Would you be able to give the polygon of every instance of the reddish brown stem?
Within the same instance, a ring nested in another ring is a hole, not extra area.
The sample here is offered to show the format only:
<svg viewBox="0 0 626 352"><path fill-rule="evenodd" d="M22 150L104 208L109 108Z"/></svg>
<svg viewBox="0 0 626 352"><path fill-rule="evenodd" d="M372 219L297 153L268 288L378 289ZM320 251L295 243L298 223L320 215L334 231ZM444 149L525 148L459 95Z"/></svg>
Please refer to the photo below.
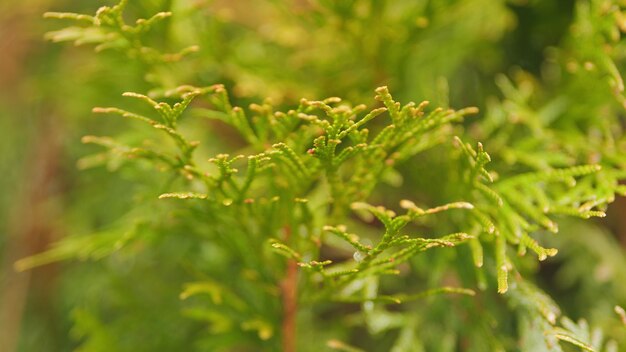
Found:
<svg viewBox="0 0 626 352"><path fill-rule="evenodd" d="M297 303L297 262L292 259L288 259L285 276L281 283L281 289L283 309L282 336L282 342L283 352L296 352L296 325ZM285 227L286 237L289 238L291 232L289 227Z"/></svg>

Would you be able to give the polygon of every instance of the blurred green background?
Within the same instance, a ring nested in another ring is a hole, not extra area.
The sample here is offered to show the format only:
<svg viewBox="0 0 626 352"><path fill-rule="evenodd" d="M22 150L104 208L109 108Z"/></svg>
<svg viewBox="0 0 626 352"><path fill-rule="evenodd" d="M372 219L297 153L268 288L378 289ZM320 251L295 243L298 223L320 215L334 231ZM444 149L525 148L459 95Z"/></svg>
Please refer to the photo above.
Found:
<svg viewBox="0 0 626 352"><path fill-rule="evenodd" d="M566 113L581 124L606 105L624 124L624 111L616 109L612 91L600 82L606 74L571 79L563 69L581 51L593 52L605 44L601 38L575 38L571 29L582 4L590 3L592 9L619 5L600 1L554 1L452 0L430 1L291 0L277 1L142 0L130 1L128 14L131 19L171 10L176 15L150 33L150 44L171 52L196 43L201 49L179 63L151 66L110 50L95 55L91 46L77 47L44 41L44 33L61 28L60 21L41 18L45 11L68 11L91 14L107 2L56 0L28 0L0 2L0 326L0 351L69 351L81 344L88 351L108 334L130 330L137 340L148 340L141 350L166 351L191 349L191 334L200 328L191 322L180 324L178 306L159 306L165 297L177 296L183 280L175 269L159 264L182 257L192 242L162 240L156 254L140 256L131 268L114 257L98 262L69 262L54 264L18 274L12 267L17 259L39 252L65 236L107 231L132 209L143 189L159 183L124 168L114 175L106 168L79 170L77 161L95 150L79 142L84 134L117 135L130 139L136 138L122 121L92 116L91 107L117 105L122 91L144 92L180 84L207 85L224 82L240 105L270 97L278 105L291 106L302 97L317 99L337 95L355 102L372 102L373 88L388 84L397 100L430 100L433 104L452 107L479 106L478 125L495 105L506 107L508 97L496 83L499 74L506 74L517 87L534 91L527 108L539 109L566 90L574 101L579 93L581 102ZM608 320L614 303L626 304L626 200L618 198L602 221L569 221L562 226L565 239L554 239L561 253L538 269L538 281L573 318L586 317L597 326ZM94 310L115 321L119 330L97 328L103 321L92 315ZM612 53L618 68L626 66L620 41ZM235 145L241 142L226 132L214 144ZM479 139L483 134L471 122L465 127ZM409 176L418 172L410 164L404 170ZM426 188L419 196L436 198ZM624 336L624 332L608 331L610 336ZM405 187L390 192L415 192ZM141 285L133 285L139 274Z"/></svg>

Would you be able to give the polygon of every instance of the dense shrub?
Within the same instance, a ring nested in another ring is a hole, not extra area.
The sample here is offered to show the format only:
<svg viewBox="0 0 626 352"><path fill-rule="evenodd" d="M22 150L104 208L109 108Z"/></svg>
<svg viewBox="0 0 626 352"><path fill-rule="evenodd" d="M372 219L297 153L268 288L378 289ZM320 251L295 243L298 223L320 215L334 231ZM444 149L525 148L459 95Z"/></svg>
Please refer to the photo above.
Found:
<svg viewBox="0 0 626 352"><path fill-rule="evenodd" d="M88 351L309 351L332 350L355 351L615 351L626 347L625 285L626 263L617 232L607 231L606 207L626 192L625 94L622 77L626 12L619 1L580 0L573 3L488 0L444 1L122 1L89 15L50 11L44 16L64 23L45 35L51 41L95 47L96 55L85 48L47 48L49 68L34 83L54 107L70 137L82 133L83 148L75 137L64 140L68 160L76 160L81 172L67 177L68 189L60 193L64 238L47 250L20 260L14 265L20 271L64 260L91 260L68 265L56 304L65 320L71 316L71 341L59 336L54 348ZM39 350L42 340L25 328L19 346ZM27 318L25 327L42 324ZM87 118L87 106L96 106Z"/></svg>

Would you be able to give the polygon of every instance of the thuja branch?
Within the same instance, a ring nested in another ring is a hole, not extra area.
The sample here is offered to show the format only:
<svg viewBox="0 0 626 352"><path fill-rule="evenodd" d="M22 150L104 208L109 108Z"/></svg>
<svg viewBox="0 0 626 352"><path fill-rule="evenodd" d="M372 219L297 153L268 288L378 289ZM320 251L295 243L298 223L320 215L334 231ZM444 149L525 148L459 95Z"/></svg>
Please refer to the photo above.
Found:
<svg viewBox="0 0 626 352"><path fill-rule="evenodd" d="M557 222L550 217L557 214L584 218L605 216L604 212L596 207L601 207L610 202L619 189L615 186L609 191L609 195L601 200L590 205L587 200L590 195L597 194L605 187L599 184L594 185L589 179L601 170L600 165L582 165L565 168L552 168L542 171L524 173L504 179L498 180L485 167L492 159L479 142L474 149L470 144L462 142L459 138L455 138L455 144L467 158L463 162L463 176L466 182L464 193L476 207L469 222L474 223L475 234L490 238L495 236L494 246L498 288L500 294L508 291L508 277L512 267L512 261L507 254L508 244L517 245L519 255L524 255L528 249L534 252L540 261L556 255L559 250L542 246L530 235L540 230L547 230L554 233L558 232ZM473 242L471 247L477 268L482 266L482 246L480 242Z"/></svg>
<svg viewBox="0 0 626 352"><path fill-rule="evenodd" d="M300 285L311 285L308 275L301 280L297 280L297 266L321 274L324 279L323 297L335 299L326 293L360 279L395 272L397 265L407 261L419 253L435 247L452 247L473 237L462 232L436 238L408 236L399 233L405 225L421 217L456 209L472 209L469 203L459 202L422 210L410 201L401 202L407 213L399 217L384 209L354 202L366 199L384 172L404 160L442 142L450 131L446 126L474 112L473 108L458 111L437 109L428 111L426 103L402 105L394 101L386 87L377 89L376 98L386 106L369 109L364 105L352 105L337 98L316 101L302 100L298 106L286 112L275 111L267 102L262 106L252 104L249 109L233 106L225 88L221 84L203 88L183 86L168 93L172 99L179 98L176 104L161 102L143 94L127 93L123 95L148 106L151 113L141 114L113 107L93 109L97 113L118 115L156 130L151 136L157 141L139 146L126 145L110 137L86 137L83 142L96 144L108 149L94 158L86 158L81 165L94 166L94 161L107 162L108 158L124 158L130 161L141 159L153 164L158 171L171 173L179 182L167 183L179 189L166 189L159 199L177 199L189 201L187 206L208 214L212 219L228 223L231 231L242 234L222 237L218 243L242 261L242 265L256 270L263 260L277 260L258 254L254 260L250 258L250 248L258 248L268 240L277 253L287 257L286 271L282 277L276 277L271 268L263 268L262 284L279 286L282 298L283 345L285 350L294 350L295 318ZM199 142L189 140L181 131L182 117L195 99L205 99L205 108L195 110L192 116L218 119L234 127L249 144L233 155L221 153L208 158L214 169L204 169L197 153ZM351 206L370 212L385 224L386 231L375 246L363 244L338 225ZM328 224L327 230L347 240L363 257L354 268L342 269L343 264L321 259L320 245L326 244L318 226L321 222ZM392 122L372 137L367 127L373 119L382 117L388 111ZM253 321L245 326L256 326L262 339L271 336L260 321L250 317ZM306 202L309 195L317 199L314 207Z"/></svg>

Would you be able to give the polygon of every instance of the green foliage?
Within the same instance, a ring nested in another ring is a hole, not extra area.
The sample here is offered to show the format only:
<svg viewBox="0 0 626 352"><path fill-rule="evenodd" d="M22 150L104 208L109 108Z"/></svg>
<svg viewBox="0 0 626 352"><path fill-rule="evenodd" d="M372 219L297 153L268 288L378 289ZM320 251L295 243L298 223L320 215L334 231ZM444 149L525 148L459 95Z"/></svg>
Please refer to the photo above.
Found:
<svg viewBox="0 0 626 352"><path fill-rule="evenodd" d="M123 12L129 1L125 0L112 7L104 6L100 8L94 16L71 13L49 12L45 13L44 17L49 18L73 20L79 23L84 23L84 26L73 26L47 33L46 38L55 42L73 41L75 45L96 44L95 51L111 49L119 50L127 54L129 58L138 59L148 64L164 62L178 61L185 55L197 50L197 47L188 47L175 54L164 54L144 44L143 35L157 23L171 16L172 12L160 12L147 19L138 19L134 26L126 24L123 17Z"/></svg>
<svg viewBox="0 0 626 352"><path fill-rule="evenodd" d="M623 284L615 283L606 299L613 315L587 316L603 288L588 278L588 269L604 259L616 278L623 278L624 251L616 250L610 260L602 257L611 247L609 236L599 231L595 240L574 229L584 219L606 217L607 205L626 194L626 138L624 134L624 86L622 81L624 13L618 2L577 0L571 32L564 35L561 46L547 49L543 73L534 75L518 68L495 78L502 99L477 93L458 99L467 86L455 78L471 65L479 65L472 79L479 81L511 65L495 45L512 25L515 7L484 0L438 2L322 1L296 5L280 2L251 5L269 18L259 32L245 28L264 20L249 18L229 21L230 7L197 3L216 12L203 19L182 1L163 2L166 10L129 26L125 21L130 2L122 0L117 5L99 8L95 16L50 12L45 17L74 21L76 25L48 33L47 39L95 45L96 51L111 50L142 68L133 86L144 86L147 93L123 92L124 99L92 110L105 120L114 114L129 120L111 136L84 136L82 142L97 145L100 151L77 161L81 170L104 166L133 178L133 193L116 196L135 200L124 216L96 234L66 237L48 251L17 261L19 271L66 259L99 259L113 266L101 274L111 298L102 303L73 309L74 335L83 351L116 350L290 350L288 321L295 320L298 351L336 350L445 351L570 351L615 351L626 345L626 331L618 322L624 318ZM542 282L541 262L561 262L564 281L581 283L580 297L569 302ZM441 107L398 101L407 96L430 96ZM486 107L484 116L473 117L479 108L450 109L458 101ZM121 277L136 281L130 293L120 287ZM181 39L182 35L214 46L200 48ZM300 95L320 97L339 93L350 98L300 99ZM167 40L154 40L161 26L169 26ZM146 333L161 335L149 344L141 344ZM365 94L378 84L373 101L366 101ZM188 47L174 54L165 52L169 47ZM153 316L158 306L168 321ZM569 313L588 317L574 322ZM402 98L394 98L386 84ZM498 19L487 27L486 18ZM127 326L140 326L127 334Z"/></svg>

